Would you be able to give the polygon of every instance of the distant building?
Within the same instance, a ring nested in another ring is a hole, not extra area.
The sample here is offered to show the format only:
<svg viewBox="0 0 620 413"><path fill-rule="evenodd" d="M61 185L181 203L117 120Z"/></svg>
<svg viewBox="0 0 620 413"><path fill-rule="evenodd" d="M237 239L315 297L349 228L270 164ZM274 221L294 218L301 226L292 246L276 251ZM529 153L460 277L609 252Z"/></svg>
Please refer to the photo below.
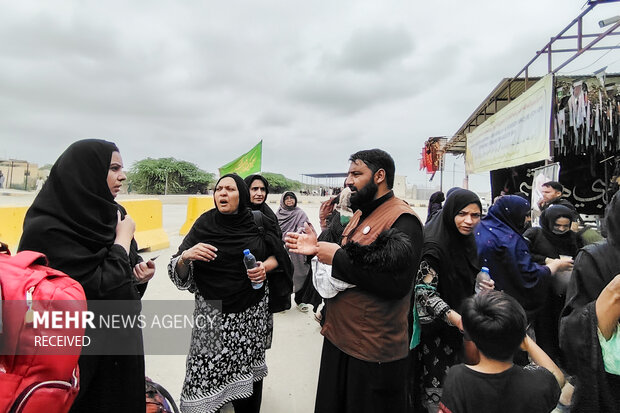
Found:
<svg viewBox="0 0 620 413"><path fill-rule="evenodd" d="M8 159L10 160L0 160L0 169L5 177L4 188L34 190L36 187L36 182L39 177L43 178L45 180L49 174L50 170L39 170L38 165L24 160Z"/></svg>
<svg viewBox="0 0 620 413"><path fill-rule="evenodd" d="M403 199L407 198L407 191L406 176L395 175L394 180L393 190L396 197Z"/></svg>

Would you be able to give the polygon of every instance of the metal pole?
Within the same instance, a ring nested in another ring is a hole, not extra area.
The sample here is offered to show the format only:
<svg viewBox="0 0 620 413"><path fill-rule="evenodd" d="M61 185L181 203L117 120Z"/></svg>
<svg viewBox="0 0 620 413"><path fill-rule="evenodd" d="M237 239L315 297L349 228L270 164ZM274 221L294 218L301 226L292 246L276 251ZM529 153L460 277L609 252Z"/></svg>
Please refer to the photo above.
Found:
<svg viewBox="0 0 620 413"><path fill-rule="evenodd" d="M444 164L444 160L443 155L440 160L440 191L444 192L443 191L443 174Z"/></svg>
<svg viewBox="0 0 620 413"><path fill-rule="evenodd" d="M578 27L577 25L578 33L578 40L577 38L578 49L581 50L582 48L582 37L583 33L582 26L582 19L581 15L578 19Z"/></svg>
<svg viewBox="0 0 620 413"><path fill-rule="evenodd" d="M457 186L455 184L455 165L456 163L454 157L453 159L453 168L452 173L453 171L452 178L452 187L453 187Z"/></svg>
<svg viewBox="0 0 620 413"><path fill-rule="evenodd" d="M602 39L609 34L615 30L620 26L620 21L619 21L604 32L598 35L594 40L584 47L580 49L580 51L566 61L555 69L554 69L552 73L556 73L582 54L586 51L590 49Z"/></svg>
<svg viewBox="0 0 620 413"><path fill-rule="evenodd" d="M554 40L553 38L552 38L548 45L547 51L548 55L548 73L551 73L552 71L552 47L551 45Z"/></svg>
<svg viewBox="0 0 620 413"><path fill-rule="evenodd" d="M10 176L9 189L12 187L12 183L14 168L14 162L15 161L11 160L11 171Z"/></svg>
<svg viewBox="0 0 620 413"><path fill-rule="evenodd" d="M26 190L26 192L28 188L28 184L29 168L29 164L27 161L27 166L25 174L25 185L24 190Z"/></svg>
<svg viewBox="0 0 620 413"><path fill-rule="evenodd" d="M552 98L550 118L548 128L549 126L549 134L550 138L548 148L549 146L549 157L552 161L550 162L548 158L545 163L546 165L550 163L554 162L554 150L555 142L558 137L554 135L555 129L556 118L557 96L557 90L556 79L553 74L552 83L553 84L552 91Z"/></svg>
<svg viewBox="0 0 620 413"><path fill-rule="evenodd" d="M604 166L605 170L604 169L605 175L605 194L604 201L605 201L609 202L607 198L608 198L609 188L609 180L608 171L607 162L604 162Z"/></svg>

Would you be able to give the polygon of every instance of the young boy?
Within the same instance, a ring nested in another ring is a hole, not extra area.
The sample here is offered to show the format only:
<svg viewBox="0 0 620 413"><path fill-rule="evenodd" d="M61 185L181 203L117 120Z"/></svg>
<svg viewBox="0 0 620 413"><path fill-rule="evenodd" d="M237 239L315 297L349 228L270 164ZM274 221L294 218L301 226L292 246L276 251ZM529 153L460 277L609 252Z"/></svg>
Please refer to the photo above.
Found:
<svg viewBox="0 0 620 413"><path fill-rule="evenodd" d="M462 364L451 367L447 375L439 411L443 413L465 413L501 411L502 413L519 412L550 412L556 407L560 394L560 387L564 385L564 377L561 371L547 355L526 334L526 315L520 304L512 297L502 292L494 291L473 296L464 301L461 314L464 329L479 349L480 361L477 365L470 366ZM515 352L519 347L528 352L532 361L541 367L521 367L513 364L512 360Z"/></svg>

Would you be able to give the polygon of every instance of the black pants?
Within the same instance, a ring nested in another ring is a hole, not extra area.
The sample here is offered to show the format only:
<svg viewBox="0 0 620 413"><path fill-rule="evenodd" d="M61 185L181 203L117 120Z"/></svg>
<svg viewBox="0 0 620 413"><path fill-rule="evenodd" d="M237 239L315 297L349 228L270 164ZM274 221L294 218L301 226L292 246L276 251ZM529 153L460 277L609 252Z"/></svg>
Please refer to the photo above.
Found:
<svg viewBox="0 0 620 413"><path fill-rule="evenodd" d="M235 413L259 413L262 400L263 380L253 382L253 393L250 397L242 399L232 401Z"/></svg>
<svg viewBox="0 0 620 413"><path fill-rule="evenodd" d="M145 368L143 356L135 355L83 355L79 358L80 376L80 390L76 399L70 410L71 413L125 412L129 413L146 411L145 396L145 387L144 374Z"/></svg>
<svg viewBox="0 0 620 413"><path fill-rule="evenodd" d="M357 359L346 354L333 345L329 340L324 339L321 360L315 408L315 413L398 413L406 411L407 399L407 359L384 363L368 362Z"/></svg>

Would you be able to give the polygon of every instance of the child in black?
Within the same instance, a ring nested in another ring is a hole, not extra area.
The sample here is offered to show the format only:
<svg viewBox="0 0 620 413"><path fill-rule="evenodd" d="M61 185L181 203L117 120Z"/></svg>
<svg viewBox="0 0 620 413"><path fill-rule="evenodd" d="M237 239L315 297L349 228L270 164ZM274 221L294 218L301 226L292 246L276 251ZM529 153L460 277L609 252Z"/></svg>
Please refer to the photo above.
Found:
<svg viewBox="0 0 620 413"><path fill-rule="evenodd" d="M526 334L526 316L524 310L515 299L501 292L493 291L468 298L463 304L462 313L463 327L480 351L480 361L477 365L469 366L462 364L450 368L447 375L439 411L443 413L464 413L501 411L502 413L521 412L550 412L556 407L560 394L560 387L564 385L564 376L556 365ZM521 367L513 364L512 359L515 352L519 347L528 352L536 367Z"/></svg>

